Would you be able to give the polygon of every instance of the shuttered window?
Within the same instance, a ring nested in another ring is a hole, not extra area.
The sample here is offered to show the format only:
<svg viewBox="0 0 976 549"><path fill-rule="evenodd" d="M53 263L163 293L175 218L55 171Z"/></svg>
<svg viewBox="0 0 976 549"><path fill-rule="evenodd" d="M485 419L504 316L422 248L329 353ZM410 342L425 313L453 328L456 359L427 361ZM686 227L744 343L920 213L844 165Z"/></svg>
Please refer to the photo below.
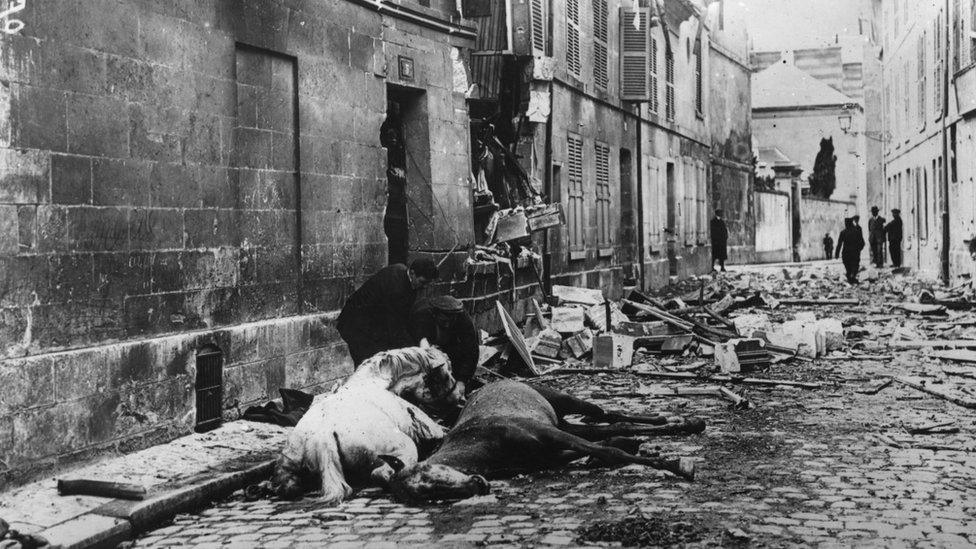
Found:
<svg viewBox="0 0 976 549"><path fill-rule="evenodd" d="M954 73L960 70L961 62L961 30L962 26L961 15L961 0L953 0L951 29L952 35L952 71Z"/></svg>
<svg viewBox="0 0 976 549"><path fill-rule="evenodd" d="M707 208L707 173L705 163L698 160L697 169L697 192L696 196L697 216L697 244L703 244L706 242Z"/></svg>
<svg viewBox="0 0 976 549"><path fill-rule="evenodd" d="M926 80L927 76L926 65L926 34L923 30L918 39L917 79L918 93L917 92L918 110L918 123L924 131L926 119Z"/></svg>
<svg viewBox="0 0 976 549"><path fill-rule="evenodd" d="M944 50L944 43L945 39L942 30L942 13L940 12L936 17L933 30L934 43L933 78L933 109L935 112L935 118L937 121L941 117L943 106L943 88L944 80L943 76Z"/></svg>
<svg viewBox="0 0 976 549"><path fill-rule="evenodd" d="M674 70L674 53L670 50L666 48L665 57L665 68L666 90L665 94L666 104L666 119L673 122L675 118L675 111Z"/></svg>
<svg viewBox="0 0 976 549"><path fill-rule="evenodd" d="M607 0L593 0L593 50L594 54L593 67L593 73L595 86L600 89L606 90L609 82L608 65L608 7Z"/></svg>
<svg viewBox="0 0 976 549"><path fill-rule="evenodd" d="M533 48L537 51L539 55L546 55L546 4L544 0L531 0L531 16L532 42Z"/></svg>
<svg viewBox="0 0 976 549"><path fill-rule="evenodd" d="M567 58L567 68L570 74L580 78L581 72L580 47L581 33L579 19L579 0L567 0L566 4L567 8L567 48L566 52Z"/></svg>
<svg viewBox="0 0 976 549"><path fill-rule="evenodd" d="M595 149L596 183L597 244L601 250L611 247L610 193L610 178L609 169L610 147L596 142Z"/></svg>
<svg viewBox="0 0 976 549"><path fill-rule="evenodd" d="M658 40L652 31L650 38L650 49L648 57L649 63L649 76L650 80L649 93L650 97L648 103L650 111L656 115L659 111L658 76Z"/></svg>
<svg viewBox="0 0 976 549"><path fill-rule="evenodd" d="M696 213L695 207L697 200L697 191L696 174L695 166L690 159L684 158L682 164L683 196L683 207L681 212L684 242L688 246L693 245L696 235L695 217Z"/></svg>
<svg viewBox="0 0 976 549"><path fill-rule="evenodd" d="M701 45L698 45L695 64L695 97L696 113L700 115L703 113L703 89L702 68L703 51Z"/></svg>
<svg viewBox="0 0 976 549"><path fill-rule="evenodd" d="M649 12L648 8L631 9L621 8L620 50L621 54L620 87L621 99L631 101L647 101L649 97L648 88L648 41L649 34L647 25ZM639 23L639 28L635 28L635 18Z"/></svg>
<svg viewBox="0 0 976 549"><path fill-rule="evenodd" d="M584 201L583 178L583 143L580 138L570 135L568 139L568 155L567 224L569 247L571 251L582 250L584 246Z"/></svg>

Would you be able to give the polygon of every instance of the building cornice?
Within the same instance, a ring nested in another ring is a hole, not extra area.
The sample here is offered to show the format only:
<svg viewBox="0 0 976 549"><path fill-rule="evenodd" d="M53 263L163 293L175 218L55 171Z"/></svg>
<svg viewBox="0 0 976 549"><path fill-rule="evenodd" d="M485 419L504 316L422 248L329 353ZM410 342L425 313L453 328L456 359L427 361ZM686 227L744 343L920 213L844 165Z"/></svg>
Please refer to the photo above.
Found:
<svg viewBox="0 0 976 549"><path fill-rule="evenodd" d="M446 18L442 12L411 3L403 2L399 0L347 0L351 3L374 9L381 14L407 21L451 35L475 41L477 37L477 28L465 21L455 18Z"/></svg>

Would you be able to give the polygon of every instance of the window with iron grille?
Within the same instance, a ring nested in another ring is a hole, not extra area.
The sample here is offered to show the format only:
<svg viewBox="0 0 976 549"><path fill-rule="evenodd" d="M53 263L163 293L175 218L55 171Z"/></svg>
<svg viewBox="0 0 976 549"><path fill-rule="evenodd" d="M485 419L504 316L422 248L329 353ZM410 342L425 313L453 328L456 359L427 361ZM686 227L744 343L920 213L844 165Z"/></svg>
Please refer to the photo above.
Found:
<svg viewBox="0 0 976 549"><path fill-rule="evenodd" d="M631 9L622 7L620 20L619 49L621 62L619 75L620 95L621 99L629 101L646 101L650 99L648 89L648 28L647 28L649 9L645 8ZM635 19L637 23L635 28Z"/></svg>
<svg viewBox="0 0 976 549"><path fill-rule="evenodd" d="M935 112L935 120L941 118L943 107L943 89L944 80L943 76L944 50L944 38L942 26L942 14L940 11L934 22L933 35L934 39L933 82L933 109Z"/></svg>
<svg viewBox="0 0 976 549"><path fill-rule="evenodd" d="M568 155L567 224L569 247L571 251L584 249L584 218L585 212L583 182L583 143L581 138L570 135L568 139Z"/></svg>
<svg viewBox="0 0 976 549"><path fill-rule="evenodd" d="M570 74L580 78L581 72L580 47L581 35L579 16L579 0L567 0L566 4L567 14L566 18L567 22L567 68Z"/></svg>
<svg viewBox="0 0 976 549"><path fill-rule="evenodd" d="M675 117L674 68L674 54L670 49L666 49L665 56L665 61L666 65L665 69L666 89L666 117L669 121L673 121Z"/></svg>
<svg viewBox="0 0 976 549"><path fill-rule="evenodd" d="M596 142L595 149L596 183L597 244L600 249L608 248L612 245L611 232L610 207L610 178L609 169L610 147Z"/></svg>
<svg viewBox="0 0 976 549"><path fill-rule="evenodd" d="M593 48L594 53L593 68L593 73L595 86L600 89L606 90L609 82L608 65L608 7L607 0L593 0Z"/></svg>
<svg viewBox="0 0 976 549"><path fill-rule="evenodd" d="M927 73L925 64L926 60L926 32L921 32L918 40L917 79L918 91L917 95L918 105L918 123L924 131L926 119L926 83Z"/></svg>
<svg viewBox="0 0 976 549"><path fill-rule="evenodd" d="M649 62L650 96L648 104L651 112L655 114L659 113L658 77L658 41L652 29L650 40L650 49L648 57Z"/></svg>
<svg viewBox="0 0 976 549"><path fill-rule="evenodd" d="M223 386L222 378L223 354L217 347L208 346L198 351L196 359L196 381L195 385L196 401L196 412L195 431L202 432L214 429L220 425L222 420Z"/></svg>

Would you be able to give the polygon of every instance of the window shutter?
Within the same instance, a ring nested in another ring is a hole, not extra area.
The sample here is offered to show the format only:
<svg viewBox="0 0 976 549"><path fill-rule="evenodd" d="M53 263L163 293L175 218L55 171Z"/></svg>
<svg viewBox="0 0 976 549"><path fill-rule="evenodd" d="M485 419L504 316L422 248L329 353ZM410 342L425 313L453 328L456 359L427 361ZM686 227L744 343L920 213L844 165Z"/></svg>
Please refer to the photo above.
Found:
<svg viewBox="0 0 976 549"><path fill-rule="evenodd" d="M918 99L918 122L922 129L924 129L926 120L926 77L927 73L925 64L926 60L926 34L923 30L919 35L917 50L918 48L917 71L918 91L917 95Z"/></svg>
<svg viewBox="0 0 976 549"><path fill-rule="evenodd" d="M579 250L584 248L584 217L582 168L583 162L583 141L577 137L568 136L568 193L567 224L569 232L569 244L570 250Z"/></svg>
<svg viewBox="0 0 976 549"><path fill-rule="evenodd" d="M567 66L569 73L579 78L581 74L580 48L581 34L579 19L579 0L567 0L566 4L567 8Z"/></svg>
<svg viewBox="0 0 976 549"><path fill-rule="evenodd" d="M609 178L609 156L610 150L608 146L599 143L595 144L596 187L598 246L604 248L611 245L610 199Z"/></svg>
<svg viewBox="0 0 976 549"><path fill-rule="evenodd" d="M942 110L943 88L942 67L943 69L943 54L944 38L942 34L942 17L941 12L937 15L934 25L933 34L934 40L933 87L933 107L936 121L941 117Z"/></svg>
<svg viewBox="0 0 976 549"><path fill-rule="evenodd" d="M607 0L593 0L593 49L594 53L593 68L594 82L597 88L604 90L607 89L609 79L608 70L608 11Z"/></svg>
<svg viewBox="0 0 976 549"><path fill-rule="evenodd" d="M674 71L674 55L672 50L666 50L665 55L665 59L666 65L665 69L666 89L666 119L670 121L675 121L675 99L674 80L675 76Z"/></svg>
<svg viewBox="0 0 976 549"><path fill-rule="evenodd" d="M656 115L659 111L658 76L658 41L652 29L650 38L649 65L649 69L650 87L649 91L650 97L648 102L650 111Z"/></svg>
<svg viewBox="0 0 976 549"><path fill-rule="evenodd" d="M511 34L513 54L523 56L544 56L546 52L546 4L544 0L509 0L509 11L512 19Z"/></svg>
<svg viewBox="0 0 976 549"><path fill-rule="evenodd" d="M696 111L699 115L703 113L703 77L702 73L703 67L702 59L704 54L704 47L699 47L696 55L695 74L695 99Z"/></svg>
<svg viewBox="0 0 976 549"><path fill-rule="evenodd" d="M649 81L647 69L648 65L649 31L648 27L649 15L649 8L639 8L635 10L628 8L621 8L621 51L621 99L629 101L647 101L649 97L648 85ZM635 28L634 24L635 18L639 21L639 29Z"/></svg>

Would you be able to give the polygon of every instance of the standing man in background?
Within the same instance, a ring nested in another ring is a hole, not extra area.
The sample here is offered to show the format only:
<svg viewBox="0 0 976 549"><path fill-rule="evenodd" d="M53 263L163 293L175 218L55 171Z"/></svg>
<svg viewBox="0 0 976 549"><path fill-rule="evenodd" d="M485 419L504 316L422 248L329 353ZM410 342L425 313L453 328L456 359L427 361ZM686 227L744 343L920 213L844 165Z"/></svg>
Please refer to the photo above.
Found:
<svg viewBox="0 0 976 549"><path fill-rule="evenodd" d="M897 268L901 266L902 262L901 243L903 236L903 226L899 209L892 209L891 211L893 218L885 227L889 247L889 251L891 258L893 267Z"/></svg>
<svg viewBox="0 0 976 549"><path fill-rule="evenodd" d="M879 209L876 205L871 208L872 217L869 220L869 241L871 252L871 260L874 265L879 268L883 267L884 261L885 222L885 218L878 215Z"/></svg>
<svg viewBox="0 0 976 549"><path fill-rule="evenodd" d="M722 272L726 272L725 263L727 256L727 246L728 232L726 224L722 218L723 214L723 209L716 209L714 213L714 217L710 222L710 236L712 248L712 269L714 270L714 264L716 260L718 261Z"/></svg>
<svg viewBox="0 0 976 549"><path fill-rule="evenodd" d="M841 257L845 268L847 281L851 284L857 284L857 277L860 266L860 255L864 245L864 240L860 228L855 225L853 218L845 218L845 228L839 235L836 252L836 256Z"/></svg>

